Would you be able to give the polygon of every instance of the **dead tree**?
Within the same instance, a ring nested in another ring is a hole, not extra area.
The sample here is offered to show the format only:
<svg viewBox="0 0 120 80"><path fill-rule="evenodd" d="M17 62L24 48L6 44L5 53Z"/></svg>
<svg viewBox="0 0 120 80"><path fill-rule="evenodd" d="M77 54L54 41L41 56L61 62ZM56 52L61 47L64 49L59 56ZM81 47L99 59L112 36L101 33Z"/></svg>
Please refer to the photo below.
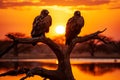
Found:
<svg viewBox="0 0 120 80"><path fill-rule="evenodd" d="M55 42L50 39L45 37L29 38L17 38L12 35L6 35L11 39L12 39L14 43L13 42L14 46L18 47L15 45L22 44L31 44L35 42L41 42L49 46L56 56L58 61L58 68L55 70L49 70L42 68L39 67L31 69L32 70L27 71L26 76L20 79L22 80L26 79L28 77L35 76L33 75L38 75L45 78L43 79L46 80L46 78L49 78L51 80L75 80L75 79L72 72L70 61L70 55L73 49L76 44L77 43L81 43L92 39L96 39L103 40L99 37L98 33L99 34L105 31L107 29L102 30L104 31L98 31L89 35L82 37L78 37L72 40L72 41L68 47L67 45L64 51L62 50L61 50L60 46L55 43ZM3 51L6 52L8 51ZM4 54L6 53L1 53ZM7 50L9 50L8 48ZM18 75L18 72L17 73Z"/></svg>

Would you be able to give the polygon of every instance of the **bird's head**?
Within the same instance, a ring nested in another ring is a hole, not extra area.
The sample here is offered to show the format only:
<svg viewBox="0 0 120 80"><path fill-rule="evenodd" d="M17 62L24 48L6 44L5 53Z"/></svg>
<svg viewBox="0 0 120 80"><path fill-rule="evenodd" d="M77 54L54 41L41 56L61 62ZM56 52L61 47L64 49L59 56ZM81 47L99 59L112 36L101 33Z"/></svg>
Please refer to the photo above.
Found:
<svg viewBox="0 0 120 80"><path fill-rule="evenodd" d="M47 16L49 13L50 12L46 9L44 9L41 11L41 15Z"/></svg>
<svg viewBox="0 0 120 80"><path fill-rule="evenodd" d="M74 16L81 16L81 15L80 11L75 11L74 14Z"/></svg>

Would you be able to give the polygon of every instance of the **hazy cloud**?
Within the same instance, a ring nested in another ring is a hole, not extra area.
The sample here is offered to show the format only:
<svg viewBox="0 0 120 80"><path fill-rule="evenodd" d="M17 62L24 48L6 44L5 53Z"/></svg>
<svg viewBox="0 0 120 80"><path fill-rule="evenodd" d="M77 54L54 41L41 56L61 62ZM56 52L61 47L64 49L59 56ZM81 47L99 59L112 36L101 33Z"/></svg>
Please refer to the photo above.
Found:
<svg viewBox="0 0 120 80"><path fill-rule="evenodd" d="M107 8L113 9L120 8L120 1L118 0L0 0L0 8L16 7L19 6L17 7L26 6L51 6L56 5L60 6L84 6L84 8L82 7L82 9L91 9L91 8L94 9L93 7L96 6L100 6L104 5L109 6ZM96 7L95 8L96 10Z"/></svg>

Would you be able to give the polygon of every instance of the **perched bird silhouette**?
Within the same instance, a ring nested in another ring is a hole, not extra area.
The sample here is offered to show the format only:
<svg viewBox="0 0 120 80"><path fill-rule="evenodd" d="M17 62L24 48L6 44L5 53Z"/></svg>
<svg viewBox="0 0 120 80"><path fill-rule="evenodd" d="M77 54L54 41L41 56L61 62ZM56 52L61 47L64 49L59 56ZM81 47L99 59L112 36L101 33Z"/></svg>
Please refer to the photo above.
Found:
<svg viewBox="0 0 120 80"><path fill-rule="evenodd" d="M35 18L33 22L33 28L31 32L31 36L34 37L44 36L46 35L44 34L49 32L49 27L50 27L52 23L52 19L50 15L48 15L49 13L49 11L45 9L42 10L40 15L36 17Z"/></svg>
<svg viewBox="0 0 120 80"><path fill-rule="evenodd" d="M81 15L80 11L75 11L74 14L74 16L69 19L66 25L66 33L65 34L66 40L65 44L68 45L70 45L71 41L75 38L76 38L79 33L80 33L82 28L84 25L84 19Z"/></svg>
<svg viewBox="0 0 120 80"><path fill-rule="evenodd" d="M49 28L52 24L52 19L50 15L48 15L49 13L49 11L45 9L43 9L40 14L39 16L38 14L37 18L36 16L33 22L33 28L31 32L31 34L32 38L36 37L40 37L41 36L45 37L45 33L48 33L49 32ZM33 45L36 45L36 43L33 43Z"/></svg>

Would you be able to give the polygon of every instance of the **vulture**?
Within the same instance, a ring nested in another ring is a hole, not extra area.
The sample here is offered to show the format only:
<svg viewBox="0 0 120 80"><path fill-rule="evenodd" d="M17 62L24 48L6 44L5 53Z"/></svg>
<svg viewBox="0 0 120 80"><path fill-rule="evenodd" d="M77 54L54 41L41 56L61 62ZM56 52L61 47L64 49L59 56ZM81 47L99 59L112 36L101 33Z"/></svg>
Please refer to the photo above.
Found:
<svg viewBox="0 0 120 80"><path fill-rule="evenodd" d="M52 19L50 15L47 14L49 14L48 10L44 9L43 9L40 14L39 16L38 14L37 18L36 16L33 22L33 27L31 33L32 38L37 37L41 37L41 36L45 37L45 33L48 33L49 32L49 28L52 24ZM34 46L38 43L34 42L36 43L32 43L33 47Z"/></svg>
<svg viewBox="0 0 120 80"><path fill-rule="evenodd" d="M79 33L80 33L82 28L84 25L84 19L81 15L80 11L75 11L74 14L74 16L69 19L66 25L66 29L65 36L66 40L65 44L67 45L71 45L70 44L74 38L76 38Z"/></svg>
<svg viewBox="0 0 120 80"><path fill-rule="evenodd" d="M36 17L35 18L33 22L33 28L31 32L31 36L33 37L37 37L44 36L45 38L45 33L48 33L49 31L49 27L50 27L52 23L52 19L50 15L47 14L49 14L48 10L44 9L42 10L40 15Z"/></svg>

